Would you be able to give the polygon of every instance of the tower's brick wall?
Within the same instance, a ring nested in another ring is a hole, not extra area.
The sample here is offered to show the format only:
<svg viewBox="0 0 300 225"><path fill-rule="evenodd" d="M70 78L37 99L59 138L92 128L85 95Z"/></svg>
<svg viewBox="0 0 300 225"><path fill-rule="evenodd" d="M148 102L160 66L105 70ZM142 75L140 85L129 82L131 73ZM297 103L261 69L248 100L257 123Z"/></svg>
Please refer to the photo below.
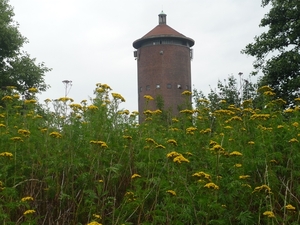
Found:
<svg viewBox="0 0 300 225"><path fill-rule="evenodd" d="M143 95L151 95L154 99L159 95L161 95L164 101L164 109L169 111L175 115L178 113L178 107L191 99L186 96L182 96L182 92L186 90L191 91L191 77L190 48L184 45L168 44L158 44L154 45L149 45L140 47L137 53L138 75L138 88L139 108L140 116L144 110L149 109L153 110L157 109L155 101L150 101L146 107L146 101Z"/></svg>

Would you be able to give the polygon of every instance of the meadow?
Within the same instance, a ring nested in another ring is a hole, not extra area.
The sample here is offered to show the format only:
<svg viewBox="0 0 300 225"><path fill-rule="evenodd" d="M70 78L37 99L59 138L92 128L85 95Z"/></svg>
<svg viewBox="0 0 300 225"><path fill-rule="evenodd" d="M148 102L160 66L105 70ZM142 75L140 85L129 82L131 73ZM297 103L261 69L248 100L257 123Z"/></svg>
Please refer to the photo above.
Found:
<svg viewBox="0 0 300 225"><path fill-rule="evenodd" d="M194 98L195 107L181 110L179 115L166 122L164 113L160 110L139 112L145 116L145 122L138 124L137 120L139 113L120 108L125 99L105 84L97 84L92 98L75 104L71 98L65 97L55 100L46 99L43 105L39 104L36 95L37 90L33 88L28 90L28 95L24 101L12 86L3 91L2 105L0 109L0 224L83 224L95 225L99 224L120 225L138 224L143 225L157 224L184 225L190 224L213 225L241 224L245 225L262 224L300 224L300 124L300 98L296 98L293 107L287 109L283 100L276 97L270 88L265 86L258 90L262 97L264 108L255 108L251 99L243 101L240 106L231 105L224 100L213 104L204 98ZM144 96L149 101L153 101L152 96ZM192 92L184 92L188 97Z"/></svg>

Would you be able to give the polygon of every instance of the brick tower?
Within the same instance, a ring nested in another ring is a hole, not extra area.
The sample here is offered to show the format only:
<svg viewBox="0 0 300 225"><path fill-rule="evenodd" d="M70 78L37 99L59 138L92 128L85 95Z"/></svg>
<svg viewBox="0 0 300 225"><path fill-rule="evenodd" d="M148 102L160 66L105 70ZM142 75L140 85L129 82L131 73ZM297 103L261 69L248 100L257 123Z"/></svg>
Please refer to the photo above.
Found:
<svg viewBox="0 0 300 225"><path fill-rule="evenodd" d="M143 112L147 109L153 110L158 109L162 109L168 112L171 116L176 116L186 102L188 97L182 95L182 92L186 90L191 91L191 61L193 54L191 47L194 45L194 40L183 35L166 24L166 15L162 11L159 15L159 24L149 32L141 38L133 42L133 47L137 49L134 53L135 59L137 60L138 80L138 108L140 115L140 122L143 122ZM149 95L151 96L156 100L147 102L143 95Z"/></svg>

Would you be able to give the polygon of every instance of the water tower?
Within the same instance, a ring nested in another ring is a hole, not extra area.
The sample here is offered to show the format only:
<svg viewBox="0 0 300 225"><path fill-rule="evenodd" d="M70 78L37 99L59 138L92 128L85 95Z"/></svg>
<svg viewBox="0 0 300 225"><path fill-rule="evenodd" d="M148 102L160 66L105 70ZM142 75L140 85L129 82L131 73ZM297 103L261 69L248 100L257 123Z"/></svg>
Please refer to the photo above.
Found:
<svg viewBox="0 0 300 225"><path fill-rule="evenodd" d="M191 91L191 60L193 56L193 52L191 48L194 44L194 40L183 35L166 24L166 14L162 12L158 15L159 19L159 24L141 38L133 42L133 47L137 49L134 53L135 58L137 61L138 83L138 108L140 115L140 122L143 121L143 112L147 109L153 110L161 108L166 111L172 116L176 116L181 109L186 109L187 96L183 96L182 92L186 90ZM150 95L156 100L150 101L146 107L146 99L144 98L145 95Z"/></svg>

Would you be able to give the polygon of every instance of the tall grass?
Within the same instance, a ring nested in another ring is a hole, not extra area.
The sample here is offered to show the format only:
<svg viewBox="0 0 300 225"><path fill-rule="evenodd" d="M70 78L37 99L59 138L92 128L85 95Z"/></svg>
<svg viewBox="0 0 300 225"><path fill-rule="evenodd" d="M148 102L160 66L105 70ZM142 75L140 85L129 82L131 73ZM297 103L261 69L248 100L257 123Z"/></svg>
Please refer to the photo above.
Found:
<svg viewBox="0 0 300 225"><path fill-rule="evenodd" d="M37 104L34 89L29 90L30 96L27 100L21 100L14 89L10 88L2 99L3 105L0 110L0 220L2 224L168 224L176 225L183 224L300 224L300 144L299 107L300 99L295 99L295 107L287 110L282 107L283 101L275 97L267 87L260 89L265 101L263 110L254 108L251 99L243 102L242 107L238 108L223 101L219 102L217 109L211 109L211 103L204 99L196 99L196 108L182 110L179 116L167 124L163 118L163 112L146 110L144 123L137 125L138 113L120 109L120 104L125 100L120 94L112 93L109 85L97 84L94 99L77 103L72 102L72 98L64 97L54 101L46 100L43 106ZM54 105L54 111L50 111L50 104Z"/></svg>

